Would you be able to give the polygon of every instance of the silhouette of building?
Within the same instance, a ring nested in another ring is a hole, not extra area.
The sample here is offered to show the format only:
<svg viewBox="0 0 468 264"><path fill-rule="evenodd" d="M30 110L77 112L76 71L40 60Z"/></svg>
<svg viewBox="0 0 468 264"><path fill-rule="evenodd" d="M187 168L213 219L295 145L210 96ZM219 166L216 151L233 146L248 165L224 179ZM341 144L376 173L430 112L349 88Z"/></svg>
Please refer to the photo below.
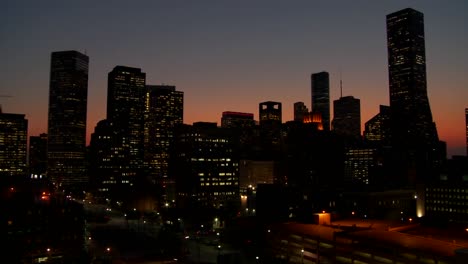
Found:
<svg viewBox="0 0 468 264"><path fill-rule="evenodd" d="M344 179L347 184L356 185L369 185L372 171L377 164L377 153L376 149L372 148L358 147L354 147L352 148L348 148L345 153L345 162L344 168L345 172L344 175Z"/></svg>
<svg viewBox="0 0 468 264"><path fill-rule="evenodd" d="M85 163L86 145L87 96L88 90L88 71L89 57L77 51L60 51L51 53L51 63L48 118L48 141L47 151L48 159L47 176L59 186L61 185L66 189L73 189L82 190L88 182Z"/></svg>
<svg viewBox="0 0 468 264"><path fill-rule="evenodd" d="M109 146L113 151L107 150L103 152L110 155L106 159L110 167L105 168L109 171L106 175L112 179L110 183L120 186L119 188L120 195L127 196L127 192L135 190L137 181L139 181L144 172L144 128L145 98L146 90L145 86L146 74L140 70L142 69L123 66L116 66L108 75L107 117L107 125L103 123L103 133L113 133L110 136ZM106 132L105 131L110 125L110 131Z"/></svg>
<svg viewBox="0 0 468 264"><path fill-rule="evenodd" d="M236 146L238 143L233 140L231 135L231 131L227 129L218 127L216 123L201 122L197 122L192 125L182 125L176 126L175 140L173 145L170 166L170 173L176 179L177 201L177 206L193 213L192 209L198 214L207 211L212 212L227 211L232 214L236 213L240 205L239 182L239 158ZM190 216L196 219L197 216Z"/></svg>
<svg viewBox="0 0 468 264"><path fill-rule="evenodd" d="M31 136L29 144L29 168L30 174L37 175L45 176L47 169L47 133L43 133L38 136Z"/></svg>
<svg viewBox="0 0 468 264"><path fill-rule="evenodd" d="M468 108L465 108L465 118L466 134L466 154L468 157Z"/></svg>
<svg viewBox="0 0 468 264"><path fill-rule="evenodd" d="M238 112L226 111L222 113L221 123L221 127L226 128L252 128L255 126L254 115L253 113L246 113Z"/></svg>
<svg viewBox="0 0 468 264"><path fill-rule="evenodd" d="M151 180L159 187L173 185L173 180L168 178L168 169L170 146L172 144L174 135L174 126L183 123L183 117L184 93L181 91L176 91L176 86L162 85L146 85L146 101L145 124L145 162L150 175ZM162 193L160 195L166 195Z"/></svg>
<svg viewBox="0 0 468 264"><path fill-rule="evenodd" d="M360 100L351 96L346 96L334 101L334 114L332 124L333 130L338 134L352 137L357 138L361 138L361 121L360 104Z"/></svg>
<svg viewBox="0 0 468 264"><path fill-rule="evenodd" d="M387 36L389 79L390 105L391 111L392 144L396 152L395 156L403 171L396 174L408 174L408 183L413 185L415 181L424 181L424 178L430 177L430 172L433 172L440 162L438 153L439 141L435 124L433 121L427 93L425 43L423 14L411 8L407 8L387 15Z"/></svg>
<svg viewBox="0 0 468 264"><path fill-rule="evenodd" d="M303 102L298 102L294 103L294 121L304 122L304 116L308 114L309 112L308 108L307 108Z"/></svg>
<svg viewBox="0 0 468 264"><path fill-rule="evenodd" d="M28 121L23 114L3 113L0 108L0 176L18 176L26 174L27 156L27 139Z"/></svg>
<svg viewBox="0 0 468 264"><path fill-rule="evenodd" d="M378 114L373 117L365 123L365 129L363 134L365 139L368 141L383 145L389 145L391 137L390 118L390 107L388 106L380 105L380 110Z"/></svg>
<svg viewBox="0 0 468 264"><path fill-rule="evenodd" d="M323 72L315 73L311 75L311 81L312 113L319 113L322 115L322 119L323 127L325 131L330 131L330 99L329 92L330 88L329 79L329 73L324 71Z"/></svg>
<svg viewBox="0 0 468 264"><path fill-rule="evenodd" d="M259 119L260 133L261 137L266 145L275 145L279 144L281 137L282 115L282 105L280 102L266 101L268 102L263 102L259 104Z"/></svg>

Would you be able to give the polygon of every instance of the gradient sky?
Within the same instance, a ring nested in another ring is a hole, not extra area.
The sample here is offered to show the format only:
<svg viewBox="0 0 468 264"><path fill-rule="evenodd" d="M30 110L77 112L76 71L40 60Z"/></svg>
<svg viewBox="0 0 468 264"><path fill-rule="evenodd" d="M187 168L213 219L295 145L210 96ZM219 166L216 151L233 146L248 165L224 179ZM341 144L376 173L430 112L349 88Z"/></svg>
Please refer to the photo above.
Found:
<svg viewBox="0 0 468 264"><path fill-rule="evenodd" d="M425 13L426 52L429 100L440 139L447 142L449 155L465 155L465 130L464 109L468 107L468 1L371 1L286 1L243 1L202 1L9 1L3 2L0 11L0 53L3 60L0 64L0 94L12 97L0 97L3 112L25 114L29 122L29 136L47 132L47 122L50 58L51 51L77 50L90 56L88 95L88 139L98 121L106 117L107 74L116 64L141 68L147 75L147 84L169 84L184 92L184 123L190 124L197 121L219 122L223 111L251 112L258 120L258 103L265 101L280 101L283 105L283 121L293 120L293 102L302 101L311 109L310 74L325 70L331 74L331 105L339 96L340 74L343 81L343 95L351 95L361 100L362 125L377 113L380 104L389 105L385 15L409 7Z"/></svg>

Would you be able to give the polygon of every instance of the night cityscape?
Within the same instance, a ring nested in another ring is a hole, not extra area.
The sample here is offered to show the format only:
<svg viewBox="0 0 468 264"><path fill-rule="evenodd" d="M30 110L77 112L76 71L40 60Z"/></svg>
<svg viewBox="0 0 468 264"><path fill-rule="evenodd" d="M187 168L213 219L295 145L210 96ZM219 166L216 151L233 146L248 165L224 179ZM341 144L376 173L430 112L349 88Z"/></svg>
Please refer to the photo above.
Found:
<svg viewBox="0 0 468 264"><path fill-rule="evenodd" d="M150 6L158 10L136 11L127 4L120 6L70 4L70 8L58 3L55 8L7 3L0 33L6 41L2 46L6 60L0 84L0 169L2 240L0 263L144 264L169 263L231 264L336 263L418 263L451 264L468 263L468 106L466 80L467 34L456 33L460 50L435 49L431 26L438 27L448 35L457 29L445 28L438 22L450 9L433 11L424 4L384 4L385 8L364 1L356 1L363 14L373 13L373 17L337 26L357 29L348 42L335 43L340 51L323 49L323 53L353 54L354 38L361 34L364 53L355 66L378 59L383 67L355 76L352 62L327 63L317 50L309 49L318 59L293 76L299 80L289 86L279 78L289 65L271 66L260 50L284 48L291 55L277 54L282 64L300 64L304 59L293 51L300 45L279 25L278 42L273 42L259 14L267 14L266 22L304 23L303 16L313 9L331 11L334 7L317 3L294 6L286 4L235 6L231 3L169 4L158 3ZM56 34L49 44L37 38L37 45L49 51L35 55L47 59L35 60L22 46L24 29L37 22L37 34ZM454 79L432 82L433 69L446 69ZM212 57L198 60L197 47L201 42L211 47ZM231 46L245 42L244 51L252 52L252 62L246 61ZM93 43L89 48L69 45L77 35ZM159 57L143 53L146 44L164 50ZM451 7L466 15L468 3L454 1ZM361 33L357 27L375 26L380 35ZM204 82L192 76L206 74L202 67L217 76ZM106 55L98 55L95 47L114 34L103 51ZM185 43L170 43L178 34L195 38ZM274 15L298 11L292 22ZM79 32L81 18L93 24L88 31ZM223 77L241 72L244 66L248 73L226 80L223 93ZM156 42L145 29L153 28L162 35ZM106 10L102 17L110 24L95 22L95 14ZM170 51L188 61L173 64ZM158 22L148 28L131 19ZM160 61L161 67L144 67L148 60ZM349 10L338 12L353 13L357 7L337 1ZM243 38L235 32L245 28L252 38ZM336 21L321 23L319 28L333 28ZM376 51L372 46L373 38L382 38ZM312 40L328 37L311 31ZM450 63L451 53L464 64ZM255 80L250 87L240 87L248 79ZM179 67L194 73L177 75ZM43 81L27 82L40 73ZM30 59L37 72L24 64ZM131 42L133 49L118 49ZM438 56L445 56L446 60L433 60Z"/></svg>

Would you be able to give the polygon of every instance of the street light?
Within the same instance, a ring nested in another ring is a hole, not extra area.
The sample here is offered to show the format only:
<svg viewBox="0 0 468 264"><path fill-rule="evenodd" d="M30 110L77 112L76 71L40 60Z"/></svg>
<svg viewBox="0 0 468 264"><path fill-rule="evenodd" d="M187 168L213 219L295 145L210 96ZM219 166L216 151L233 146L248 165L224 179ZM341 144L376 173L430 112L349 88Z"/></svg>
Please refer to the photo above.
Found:
<svg viewBox="0 0 468 264"><path fill-rule="evenodd" d="M301 263L305 263L303 261L304 253L304 249L301 249Z"/></svg>

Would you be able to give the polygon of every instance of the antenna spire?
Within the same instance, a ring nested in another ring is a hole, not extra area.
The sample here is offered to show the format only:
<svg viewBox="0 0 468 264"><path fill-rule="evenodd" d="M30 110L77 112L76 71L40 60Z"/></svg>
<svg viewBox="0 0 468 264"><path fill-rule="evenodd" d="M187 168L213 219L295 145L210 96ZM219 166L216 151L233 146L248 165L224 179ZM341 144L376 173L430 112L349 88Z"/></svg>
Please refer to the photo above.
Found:
<svg viewBox="0 0 468 264"><path fill-rule="evenodd" d="M342 80L341 69L340 72L340 98L342 98L343 92L342 84Z"/></svg>

